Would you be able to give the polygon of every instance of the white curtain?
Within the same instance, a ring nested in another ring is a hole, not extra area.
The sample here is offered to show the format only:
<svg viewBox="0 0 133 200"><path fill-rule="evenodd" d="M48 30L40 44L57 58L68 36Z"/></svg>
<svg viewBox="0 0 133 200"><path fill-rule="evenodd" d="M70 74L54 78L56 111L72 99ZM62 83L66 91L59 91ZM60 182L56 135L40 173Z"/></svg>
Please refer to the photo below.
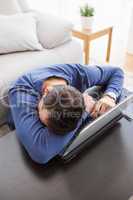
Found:
<svg viewBox="0 0 133 200"><path fill-rule="evenodd" d="M27 0L29 3L31 8L34 9L39 10L43 12L53 13L55 16L58 12L58 8L59 4L58 5L58 0Z"/></svg>
<svg viewBox="0 0 133 200"><path fill-rule="evenodd" d="M116 63L120 63L117 57L118 53L122 49L126 48L127 39L130 20L131 7L132 7L133 0L28 0L32 8L35 9L42 10L40 11L51 13L55 15L69 19L75 24L80 23L80 20L79 7L86 2L91 5L94 6L95 10L95 21L96 25L101 26L109 26L110 24L114 26L114 30L113 39L114 40L113 44L113 53L116 58ZM98 43L94 44L94 48L92 48L92 55L95 50L94 56L95 55L98 57L103 58L103 56L101 52L105 52L105 48L103 48L107 45L103 42L102 41L100 45L99 43L99 49L98 47ZM121 54L122 58L124 54ZM101 51L98 50L101 49ZM120 48L115 48L118 47Z"/></svg>
<svg viewBox="0 0 133 200"><path fill-rule="evenodd" d="M112 20L120 15L121 9L124 6L126 6L127 8L128 2L132 1L130 0L28 0L32 8L40 10L44 12L49 12L60 16L64 16L64 17L73 19L74 18L78 16L79 12L79 6L86 2L95 7L97 19L98 18L106 17L109 21L113 21Z"/></svg>

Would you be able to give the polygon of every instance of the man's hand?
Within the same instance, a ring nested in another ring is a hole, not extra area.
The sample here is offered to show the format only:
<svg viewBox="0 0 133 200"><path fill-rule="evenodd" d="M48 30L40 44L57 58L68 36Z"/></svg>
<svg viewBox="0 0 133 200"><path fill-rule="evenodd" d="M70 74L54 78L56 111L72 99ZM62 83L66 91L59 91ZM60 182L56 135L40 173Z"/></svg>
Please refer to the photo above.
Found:
<svg viewBox="0 0 133 200"><path fill-rule="evenodd" d="M91 113L91 115L93 118L97 118L99 116L103 114L116 105L115 100L107 95L106 95L100 99L95 105Z"/></svg>

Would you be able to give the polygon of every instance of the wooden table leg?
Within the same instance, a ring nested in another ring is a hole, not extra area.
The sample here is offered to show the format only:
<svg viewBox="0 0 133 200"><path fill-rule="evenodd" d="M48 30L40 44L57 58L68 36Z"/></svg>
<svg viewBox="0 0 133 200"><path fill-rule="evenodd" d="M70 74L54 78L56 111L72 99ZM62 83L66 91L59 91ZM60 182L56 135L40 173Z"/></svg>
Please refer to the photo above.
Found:
<svg viewBox="0 0 133 200"><path fill-rule="evenodd" d="M110 28L110 30L108 34L108 42L107 49L106 62L109 62L110 58L111 47L112 41L112 28Z"/></svg>
<svg viewBox="0 0 133 200"><path fill-rule="evenodd" d="M85 60L85 64L89 64L89 59L90 47L90 43L88 39L84 41L84 46Z"/></svg>

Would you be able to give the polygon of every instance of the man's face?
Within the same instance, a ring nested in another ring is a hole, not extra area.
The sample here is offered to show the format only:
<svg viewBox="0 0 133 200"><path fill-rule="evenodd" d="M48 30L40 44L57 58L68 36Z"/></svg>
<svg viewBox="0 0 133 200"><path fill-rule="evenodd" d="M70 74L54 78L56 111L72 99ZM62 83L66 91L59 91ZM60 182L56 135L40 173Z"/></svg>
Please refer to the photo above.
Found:
<svg viewBox="0 0 133 200"><path fill-rule="evenodd" d="M85 104L86 112L91 113L94 107L96 102L94 100L91 96L85 93L83 93L83 96Z"/></svg>

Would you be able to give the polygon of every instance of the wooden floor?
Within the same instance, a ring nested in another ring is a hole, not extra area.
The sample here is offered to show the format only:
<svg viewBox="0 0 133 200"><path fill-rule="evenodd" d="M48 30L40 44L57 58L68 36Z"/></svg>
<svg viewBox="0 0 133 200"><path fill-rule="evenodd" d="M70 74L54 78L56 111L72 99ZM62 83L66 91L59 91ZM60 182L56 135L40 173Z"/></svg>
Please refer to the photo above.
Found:
<svg viewBox="0 0 133 200"><path fill-rule="evenodd" d="M124 67L127 72L129 72L133 73L133 54L126 53L125 62Z"/></svg>

